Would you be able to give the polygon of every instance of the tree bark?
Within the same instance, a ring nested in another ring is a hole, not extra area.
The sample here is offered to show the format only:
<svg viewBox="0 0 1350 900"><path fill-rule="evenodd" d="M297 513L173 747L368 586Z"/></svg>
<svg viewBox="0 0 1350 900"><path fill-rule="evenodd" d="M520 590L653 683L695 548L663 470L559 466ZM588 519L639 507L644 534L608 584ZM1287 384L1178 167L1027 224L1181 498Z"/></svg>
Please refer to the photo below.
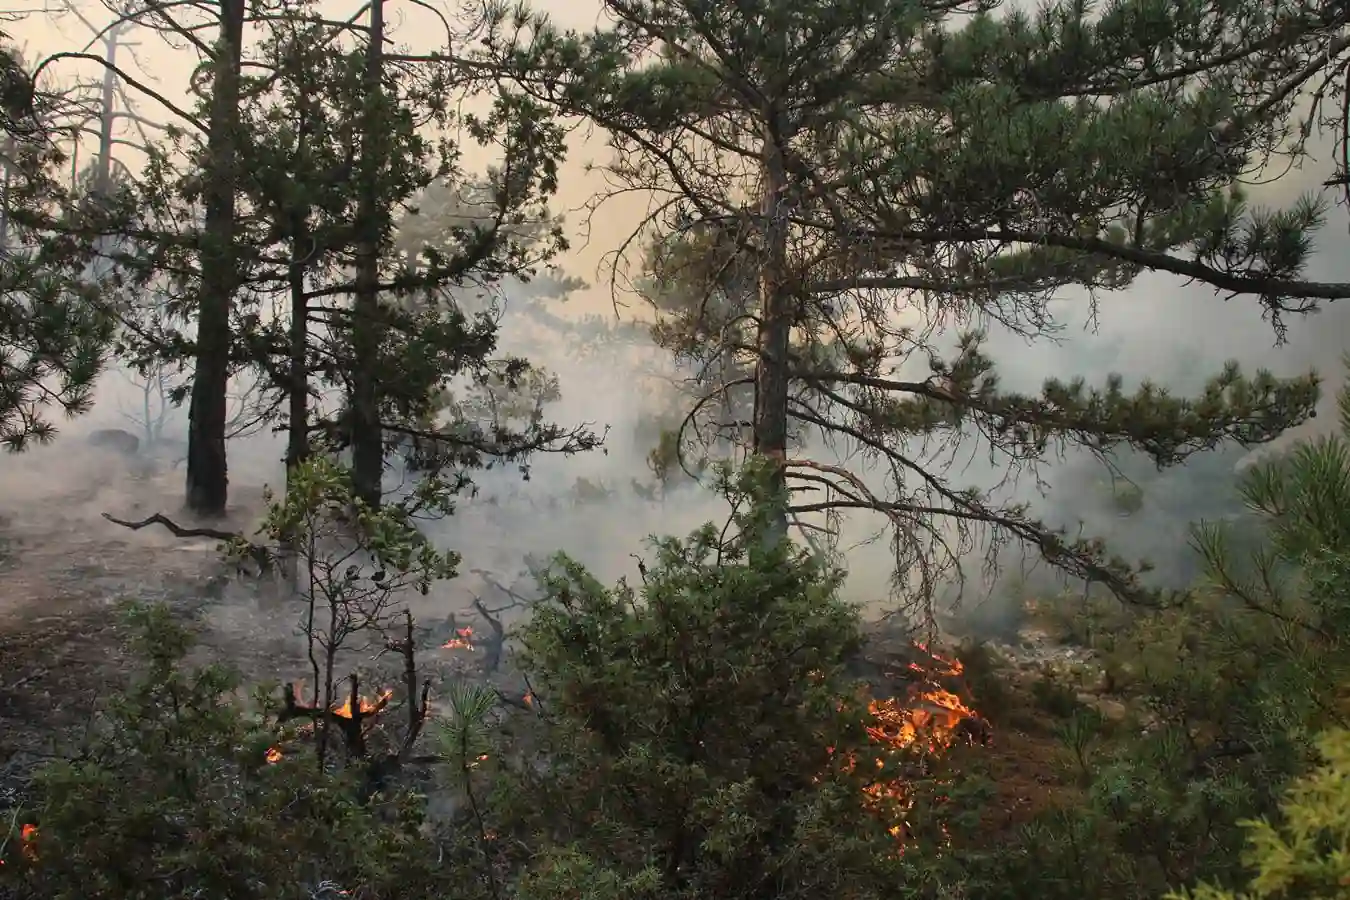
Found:
<svg viewBox="0 0 1350 900"><path fill-rule="evenodd" d="M209 122L204 204L205 219L202 251L196 363L189 410L189 443L187 459L186 498L188 509L200 515L223 516L229 494L225 443L230 350L231 346L230 317L232 304L239 279L235 241L235 205L241 59L246 0L219 0L221 30Z"/></svg>
<svg viewBox="0 0 1350 900"><path fill-rule="evenodd" d="M384 25L382 0L372 0L365 74L365 116L357 220L358 237L356 286L353 305L352 344L355 365L352 380L350 443L352 450L353 489L356 497L374 509L381 503L384 459L377 381L383 328L378 289L378 271L381 241L384 230L379 202L380 172L384 160L382 74Z"/></svg>
<svg viewBox="0 0 1350 900"><path fill-rule="evenodd" d="M765 138L762 162L763 189L761 207L763 244L759 278L760 316L753 424L753 452L768 461L770 466L769 490L773 511L768 538L772 543L784 539L787 529L786 456L787 452L790 336L793 323L793 303L785 282L787 244L786 172L777 136L769 128Z"/></svg>

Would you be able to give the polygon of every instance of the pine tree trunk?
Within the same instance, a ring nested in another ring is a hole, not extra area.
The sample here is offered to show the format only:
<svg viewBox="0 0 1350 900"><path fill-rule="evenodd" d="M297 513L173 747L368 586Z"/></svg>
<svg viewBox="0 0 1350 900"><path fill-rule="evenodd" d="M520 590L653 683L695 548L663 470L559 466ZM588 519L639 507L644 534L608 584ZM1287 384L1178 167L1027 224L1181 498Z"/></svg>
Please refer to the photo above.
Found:
<svg viewBox="0 0 1350 900"><path fill-rule="evenodd" d="M351 415L351 443L354 494L371 507L377 507L382 500L383 439L379 414L377 375L382 333L382 321L378 291L378 269L381 237L383 233L379 205L379 174L384 155L381 122L383 118L382 78L383 0L372 0L365 77L366 120L364 126L361 179L357 218L358 234L356 292L353 305L352 342L355 367L352 380Z"/></svg>
<svg viewBox="0 0 1350 900"><path fill-rule="evenodd" d="M766 134L763 155L763 190L761 210L763 226L763 254L760 264L760 322L758 334L759 357L756 374L756 390L753 423L753 451L771 463L770 489L775 506L768 539L775 542L785 537L787 528L786 455L787 447L789 382L789 352L793 313L792 298L785 285L786 249L788 226L785 198L786 178L783 159L774 135Z"/></svg>
<svg viewBox="0 0 1350 900"><path fill-rule="evenodd" d="M288 276L291 295L291 321L289 326L288 417L288 440L286 462L288 474L307 459L310 453L308 411L308 369L307 365L308 333L308 302L304 279L306 268L303 262L307 251L303 242L304 229L302 225L293 240L292 259Z"/></svg>
<svg viewBox="0 0 1350 900"><path fill-rule="evenodd" d="M239 97L245 0L220 0L221 30L209 122L204 204L205 220L202 252L196 363L189 410L189 444L187 457L186 500L188 508L199 515L218 516L224 514L229 492L225 444L230 345L230 312L238 280L235 238L236 146L239 122Z"/></svg>

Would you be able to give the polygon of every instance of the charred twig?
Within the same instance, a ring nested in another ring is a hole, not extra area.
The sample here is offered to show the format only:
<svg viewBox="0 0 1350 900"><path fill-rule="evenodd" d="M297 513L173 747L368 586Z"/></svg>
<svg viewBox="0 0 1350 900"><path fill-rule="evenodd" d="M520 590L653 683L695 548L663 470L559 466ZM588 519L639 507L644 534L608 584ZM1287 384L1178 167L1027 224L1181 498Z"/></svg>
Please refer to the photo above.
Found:
<svg viewBox="0 0 1350 900"><path fill-rule="evenodd" d="M484 618L492 632L492 637L482 645L485 653L483 666L486 672L495 673L499 669L504 649L505 635L504 627L499 619L495 618L478 597L474 597L472 604L475 610Z"/></svg>
<svg viewBox="0 0 1350 900"><path fill-rule="evenodd" d="M414 622L410 611L405 610L406 637L403 641L389 642L389 647L402 655L405 663L404 676L408 701L408 726L396 758L401 762L406 761L410 756L412 748L423 730L429 714L429 701L430 681L422 682L419 693L414 636Z"/></svg>

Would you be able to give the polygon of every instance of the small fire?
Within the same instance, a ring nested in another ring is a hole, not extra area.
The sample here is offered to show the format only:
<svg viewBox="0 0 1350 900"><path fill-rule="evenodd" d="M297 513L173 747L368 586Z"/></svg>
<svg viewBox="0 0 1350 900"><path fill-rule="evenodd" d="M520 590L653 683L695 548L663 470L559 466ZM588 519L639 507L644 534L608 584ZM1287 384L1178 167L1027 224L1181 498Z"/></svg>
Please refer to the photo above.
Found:
<svg viewBox="0 0 1350 900"><path fill-rule="evenodd" d="M898 750L916 746L929 754L939 754L952 746L959 737L984 741L988 735L988 724L955 694L939 686L937 679L962 675L963 667L959 660L946 659L933 653L923 644L915 644L933 662L929 667L910 662L907 668L923 677L901 698L870 699L868 705L873 722L865 727L868 735L875 741ZM883 776L864 789L870 805L879 812L898 809L903 813L912 806L903 779ZM901 841L908 837L908 824L902 821L888 828L891 835ZM850 759L845 765L851 770L856 763ZM878 759L878 770L885 765Z"/></svg>
<svg viewBox="0 0 1350 900"><path fill-rule="evenodd" d="M24 824L21 829L20 835L21 841L21 851L24 857L28 862L33 863L37 862L38 857L36 845L36 841L38 834L38 827L32 824Z"/></svg>
<svg viewBox="0 0 1350 900"><path fill-rule="evenodd" d="M363 714L367 714L377 712L385 706L393 696L393 690L385 690L380 693L378 697L373 700L363 697L359 698L359 711ZM343 718L352 718L353 714L351 697L347 698L342 705L333 709L334 714Z"/></svg>
<svg viewBox="0 0 1350 900"><path fill-rule="evenodd" d="M273 746L266 750L265 759L268 764L277 764L283 757L283 753L279 747Z"/></svg>
<svg viewBox="0 0 1350 900"><path fill-rule="evenodd" d="M442 649L473 649L472 641L473 633L473 628L469 626L456 628L455 632L455 636L442 645Z"/></svg>

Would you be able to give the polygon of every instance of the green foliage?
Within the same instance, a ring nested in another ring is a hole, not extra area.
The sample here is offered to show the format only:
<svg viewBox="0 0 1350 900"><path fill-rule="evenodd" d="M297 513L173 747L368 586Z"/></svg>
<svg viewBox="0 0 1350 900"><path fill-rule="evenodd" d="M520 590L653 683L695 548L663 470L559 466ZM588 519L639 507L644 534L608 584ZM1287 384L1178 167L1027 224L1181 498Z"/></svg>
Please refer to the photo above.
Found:
<svg viewBox="0 0 1350 900"><path fill-rule="evenodd" d="M523 633L525 663L547 704L546 774L524 763L514 816L533 854L521 885L522 896L773 897L893 897L900 870L885 823L864 808L861 789L882 759L862 728L865 712L843 667L860 640L857 612L836 598L839 574L786 542L763 549L764 511L755 507L737 517L738 535L725 540L711 524L683 539L658 539L640 585L603 586L576 562L560 556L544 578L546 598ZM855 775L839 763L850 756L858 760Z"/></svg>
<svg viewBox="0 0 1350 900"><path fill-rule="evenodd" d="M394 796L378 807L358 805L353 787L344 777L316 771L311 760L298 756L268 763L266 751L287 736L239 701L239 674L218 665L188 670L182 662L193 640L164 607L132 607L131 622L137 629L136 648L146 667L126 693L110 699L82 756L46 766L34 784L38 831L33 843L36 859L25 866L5 866L17 875L19 895L60 900L125 900L225 896L242 900L307 896L324 881L367 897L405 897L434 889L434 852L420 832L421 815L414 799Z"/></svg>
<svg viewBox="0 0 1350 900"><path fill-rule="evenodd" d="M991 324L1033 340L1052 338L1062 325L1049 301L1067 286L1115 292L1151 270L1252 297L1276 315L1344 295L1345 286L1300 280L1329 199L1310 195L1279 211L1250 207L1236 184L1241 174L1264 167L1277 148L1304 154L1286 71L1312 71L1338 85L1344 23L1324 0L1303 0L1278 8L1252 0L1119 0L1104 7L1065 0L1029 10L978 0L935 4L901 0L751 0L720 6L700 1L609 0L607 28L571 32L503 5L484 44L485 62L512 73L525 89L610 131L613 194L652 190L664 199L623 247L647 252L642 289L660 316L653 335L688 365L696 412L681 430L744 438L752 384L790 384L771 404L753 403L757 449L798 451L797 437L814 433L847 443L849 452L884 461L885 485L862 493L850 475L788 465L791 482L822 493L797 512L877 509L895 526L898 577L921 567L928 591L911 601L932 617L931 592L984 534L1026 543L1078 579L1105 583L1123 597L1146 599L1141 566L1113 557L1098 540L1072 538L991 491L956 483L946 463L951 440L973 441L1015 466L1044 459L1063 447L1135 448L1165 466L1228 441L1264 442L1311 415L1318 380L1224 367L1195 397L1183 398L1150 381L1128 388L1117 375L1094 387L1072 374L1048 380L1039 391L1010 390L988 352L982 326Z"/></svg>
<svg viewBox="0 0 1350 900"><path fill-rule="evenodd" d="M1350 392L1340 396L1341 434L1308 441L1243 473L1241 495L1264 528L1264 543L1254 554L1232 549L1227 528L1209 524L1196 529L1196 546L1206 565L1205 581L1184 603L1165 609L1114 615L1111 627L1087 628L1120 698L1133 710L1134 728L1097 744L1087 756L1088 801L1070 814L1044 821L991 862L990 882L1020 885L1034 879L1040 897L1153 898L1180 884L1206 882L1210 891L1239 890L1246 882L1243 821L1274 815L1286 784L1304 773L1317 754L1315 735L1339 725L1350 706L1350 609L1345 605L1350 574ZM1083 869L1084 840L1095 848L1100 864ZM1065 731L1066 744L1082 744L1082 736ZM1320 896L1296 890L1288 896Z"/></svg>
<svg viewBox="0 0 1350 900"><path fill-rule="evenodd" d="M444 510L448 499L445 484L437 479L424 480L405 504L387 504L374 509L354 496L350 470L325 455L316 455L293 467L288 476L285 493L278 498L270 489L264 491L269 510L258 530L275 545L301 554L312 579L333 576L340 584L311 582L307 587L325 595L335 592L348 595L358 589L358 578L368 589L387 594L410 586L425 595L434 582L455 577L459 554L439 551L418 532L410 510L423 509ZM250 553L246 544L230 548L236 557ZM350 565L368 553L371 565Z"/></svg>
<svg viewBox="0 0 1350 900"><path fill-rule="evenodd" d="M34 115L32 83L22 69L21 60L6 50L0 50L0 121L7 134L5 208L0 211L0 365L0 445L13 452L25 449L31 441L46 442L56 434L49 412L54 408L71 417L89 411L94 384L104 365L113 332L113 291L91 267L82 246L61 239L53 226L72 227L79 223L113 227L116 217L104 210L79 208L77 197L56 182L67 160L48 134L48 123Z"/></svg>
<svg viewBox="0 0 1350 900"><path fill-rule="evenodd" d="M1346 848L1350 841L1350 732L1338 729L1323 736L1318 743L1322 761L1315 771L1294 781L1284 798L1278 827L1265 820L1241 822L1249 833L1244 862L1255 871L1247 891L1236 893L1209 885L1169 894L1165 900L1270 900L1277 898L1330 898L1344 896L1350 881L1350 860Z"/></svg>

